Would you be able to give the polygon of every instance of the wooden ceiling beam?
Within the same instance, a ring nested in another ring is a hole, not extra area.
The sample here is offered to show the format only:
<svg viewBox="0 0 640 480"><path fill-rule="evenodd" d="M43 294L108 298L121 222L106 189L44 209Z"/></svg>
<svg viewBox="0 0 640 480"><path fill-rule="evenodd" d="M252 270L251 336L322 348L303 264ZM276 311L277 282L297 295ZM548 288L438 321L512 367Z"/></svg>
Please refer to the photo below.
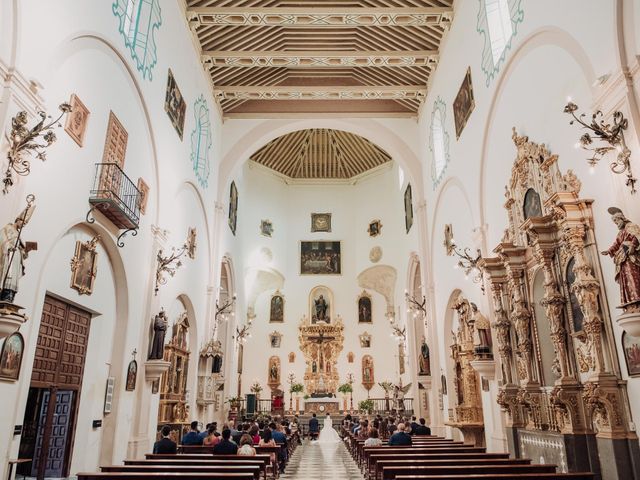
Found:
<svg viewBox="0 0 640 480"><path fill-rule="evenodd" d="M214 95L218 101L229 100L389 100L412 99L422 102L426 96L426 87L421 85L413 85L395 86L382 85L378 86L219 86L214 88Z"/></svg>
<svg viewBox="0 0 640 480"><path fill-rule="evenodd" d="M301 7L297 8L289 7L192 7L187 10L188 18L193 29L203 25L281 26L296 27L307 27L311 26L319 28L328 27L379 26L413 26L450 25L453 14L453 7L367 7L339 8Z"/></svg>
<svg viewBox="0 0 640 480"><path fill-rule="evenodd" d="M223 50L207 50L202 53L202 61L207 68L216 67L237 67L241 68L264 67L322 68L367 67L412 67L435 66L438 61L438 50L392 51L383 50L350 52L338 51L245 51Z"/></svg>

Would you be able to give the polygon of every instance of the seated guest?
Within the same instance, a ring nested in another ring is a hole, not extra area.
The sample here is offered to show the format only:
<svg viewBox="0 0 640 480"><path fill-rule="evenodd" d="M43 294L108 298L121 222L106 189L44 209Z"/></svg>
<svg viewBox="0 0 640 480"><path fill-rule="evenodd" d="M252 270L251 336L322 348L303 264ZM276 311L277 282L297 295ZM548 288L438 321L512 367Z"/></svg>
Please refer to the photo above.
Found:
<svg viewBox="0 0 640 480"><path fill-rule="evenodd" d="M161 430L162 439L154 443L153 450L153 454L177 454L177 444L172 440L170 438L171 429L169 425L164 425Z"/></svg>
<svg viewBox="0 0 640 480"><path fill-rule="evenodd" d="M364 445L365 447L374 446L379 446L383 443L379 437L379 436L377 428L373 427L369 430L369 436L365 441Z"/></svg>
<svg viewBox="0 0 640 480"><path fill-rule="evenodd" d="M256 456L256 451L253 445L253 441L250 434L243 434L240 441L240 447L237 451L237 455L251 456Z"/></svg>
<svg viewBox="0 0 640 480"><path fill-rule="evenodd" d="M397 430L397 427L395 423L395 418L391 417L388 419L387 426L387 435L390 436Z"/></svg>
<svg viewBox="0 0 640 480"><path fill-rule="evenodd" d="M412 428L412 433L416 435L431 435L431 431L429 427L427 426L426 425L426 421L424 418L420 418L419 422L421 423L416 427L415 432Z"/></svg>
<svg viewBox="0 0 640 480"><path fill-rule="evenodd" d="M235 428L234 427L232 422L229 428L230 428L231 433L231 437L236 444L238 443L240 439L242 434L241 431L241 425L239 422L237 425L237 429Z"/></svg>
<svg viewBox="0 0 640 480"><path fill-rule="evenodd" d="M254 445L258 445L260 441L259 429L257 424L253 424L249 430L248 434L249 434L252 439L252 444Z"/></svg>
<svg viewBox="0 0 640 480"><path fill-rule="evenodd" d="M215 422L209 425L207 432L207 436L203 439L203 445L208 446L214 446L218 444L220 440L220 436L216 430L217 426Z"/></svg>
<svg viewBox="0 0 640 480"><path fill-rule="evenodd" d="M208 423L201 433L200 431L199 434L199 435L202 440L204 445L204 440L208 435L208 431L211 425L212 424Z"/></svg>
<svg viewBox="0 0 640 480"><path fill-rule="evenodd" d="M410 435L405 432L405 425L402 423L400 423L397 428L397 432L392 435L389 440L388 444L391 446L395 446L412 445L412 440Z"/></svg>
<svg viewBox="0 0 640 480"><path fill-rule="evenodd" d="M263 432L263 435L259 443L259 447L260 446L276 447L276 443L272 436L272 432L270 428L266 427ZM276 459L275 452L270 454L272 464L275 464Z"/></svg>
<svg viewBox="0 0 640 480"><path fill-rule="evenodd" d="M190 427L190 431L183 437L181 441L182 445L203 445L203 440L200 436L198 430L198 421L192 421Z"/></svg>
<svg viewBox="0 0 640 480"><path fill-rule="evenodd" d="M416 429L417 429L419 425L416 419L416 416L412 416L412 420L410 426L410 431L407 433L410 433L410 435L415 435L416 433Z"/></svg>
<svg viewBox="0 0 640 480"><path fill-rule="evenodd" d="M366 440L368 437L368 420L362 420L360 423L360 427L356 433L358 441L359 440Z"/></svg>
<svg viewBox="0 0 640 480"><path fill-rule="evenodd" d="M213 452L215 454L229 455L233 455L237 454L238 447L235 443L230 440L231 436L231 431L227 429L222 431L222 440L214 447Z"/></svg>

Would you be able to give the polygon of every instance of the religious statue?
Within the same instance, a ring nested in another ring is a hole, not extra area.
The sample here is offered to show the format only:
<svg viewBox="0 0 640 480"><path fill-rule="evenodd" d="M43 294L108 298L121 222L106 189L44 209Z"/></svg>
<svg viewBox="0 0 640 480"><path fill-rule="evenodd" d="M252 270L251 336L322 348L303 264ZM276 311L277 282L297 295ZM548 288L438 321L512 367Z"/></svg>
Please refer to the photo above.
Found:
<svg viewBox="0 0 640 480"><path fill-rule="evenodd" d="M29 251L36 248L35 244L30 242L24 243L20 238L22 230L29 221L35 208L33 204L34 197L30 194L27 198L27 206L14 222L6 224L0 231L0 270L1 274L0 281L1 286L0 297L0 302L5 302L12 303L16 294L18 291L19 281L25 272L24 265L24 259L26 259Z"/></svg>
<svg viewBox="0 0 640 480"><path fill-rule="evenodd" d="M278 375L277 366L275 362L273 363L272 364L270 370L270 381L272 382L276 382L278 379Z"/></svg>
<svg viewBox="0 0 640 480"><path fill-rule="evenodd" d="M151 360L162 360L164 356L164 347L166 331L168 326L168 322L165 311L161 310L154 318L153 327L153 333L151 350L148 359Z"/></svg>
<svg viewBox="0 0 640 480"><path fill-rule="evenodd" d="M316 312L315 321L321 321L328 322L328 314L327 316L328 309L328 305L322 294L318 298L314 300L315 308Z"/></svg>
<svg viewBox="0 0 640 480"><path fill-rule="evenodd" d="M475 355L485 358L492 356L492 343L490 329L490 322L478 309L477 305L475 303L471 303L471 320L474 326L473 333L473 337L474 351Z"/></svg>
<svg viewBox="0 0 640 480"><path fill-rule="evenodd" d="M431 375L430 366L430 353L429 348L424 337L423 337L420 351L419 364L419 375Z"/></svg>
<svg viewBox="0 0 640 480"><path fill-rule="evenodd" d="M611 215L613 221L620 230L612 246L607 250L600 252L604 255L608 255L612 257L616 266L615 281L620 284L621 298L621 307L626 310L640 311L640 226L630 222L619 208L611 207L607 210Z"/></svg>

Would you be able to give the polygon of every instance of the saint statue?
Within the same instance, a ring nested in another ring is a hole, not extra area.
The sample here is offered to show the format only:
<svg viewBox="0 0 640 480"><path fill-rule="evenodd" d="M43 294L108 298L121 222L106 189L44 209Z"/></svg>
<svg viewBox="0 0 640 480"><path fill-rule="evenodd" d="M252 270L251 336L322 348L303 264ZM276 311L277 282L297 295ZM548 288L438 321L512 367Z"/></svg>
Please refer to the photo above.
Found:
<svg viewBox="0 0 640 480"><path fill-rule="evenodd" d="M322 294L315 300L314 299L316 314L315 321L321 321L328 322L328 318L327 313L328 309L328 305Z"/></svg>
<svg viewBox="0 0 640 480"><path fill-rule="evenodd" d="M419 359L419 371L421 375L431 375L430 368L430 355L429 348L424 337L422 337L421 352Z"/></svg>
<svg viewBox="0 0 640 480"><path fill-rule="evenodd" d="M271 365L270 370L270 382L277 382L278 380L278 370L277 365L274 361Z"/></svg>
<svg viewBox="0 0 640 480"><path fill-rule="evenodd" d="M490 329L490 322L478 309L477 305L475 303L471 303L471 311L472 309L471 318L474 326L473 333L474 354L487 357L492 355L492 343Z"/></svg>
<svg viewBox="0 0 640 480"><path fill-rule="evenodd" d="M21 232L30 219L35 207L32 200L28 199L28 205L13 223L9 223L0 230L0 270L1 274L0 281L1 288L0 295L0 302L5 302L12 303L18 290L19 281L24 274L24 259L27 258L30 248L34 248L32 243L27 242L27 246L20 238Z"/></svg>
<svg viewBox="0 0 640 480"><path fill-rule="evenodd" d="M604 255L608 255L612 257L616 266L615 281L620 284L621 298L621 307L625 308L634 307L634 311L640 309L640 226L629 221L620 209L612 207L607 210L611 215L613 221L619 229L617 236L612 246L607 250L600 252Z"/></svg>
<svg viewBox="0 0 640 480"><path fill-rule="evenodd" d="M161 310L155 317L153 325L153 334L151 350L148 359L151 360L162 360L164 355L164 347L166 331L168 326L168 322L165 311Z"/></svg>

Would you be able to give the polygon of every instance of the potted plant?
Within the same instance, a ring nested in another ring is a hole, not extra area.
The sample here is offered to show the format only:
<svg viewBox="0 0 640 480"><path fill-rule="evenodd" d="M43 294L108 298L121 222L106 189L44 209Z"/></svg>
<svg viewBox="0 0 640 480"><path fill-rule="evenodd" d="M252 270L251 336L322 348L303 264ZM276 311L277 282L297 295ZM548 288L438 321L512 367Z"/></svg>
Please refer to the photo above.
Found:
<svg viewBox="0 0 640 480"><path fill-rule="evenodd" d="M233 396L235 397L230 397L225 401L230 404L230 408L233 410L238 410L243 399L239 396Z"/></svg>
<svg viewBox="0 0 640 480"><path fill-rule="evenodd" d="M351 384L349 383L343 383L345 384L341 384L338 388L338 392L343 394L346 395L353 392L353 388Z"/></svg>
<svg viewBox="0 0 640 480"><path fill-rule="evenodd" d="M293 383L290 388L290 393L293 394L295 393L296 394L300 393L304 391L304 385L300 383Z"/></svg>
<svg viewBox="0 0 640 480"><path fill-rule="evenodd" d="M260 393L263 389L259 383L258 381L254 381L250 388L251 392L255 394L257 399L261 398L260 397Z"/></svg>
<svg viewBox="0 0 640 480"><path fill-rule="evenodd" d="M359 410L363 412L368 414L372 414L374 406L373 401L374 400L368 399L359 402L358 406Z"/></svg>

